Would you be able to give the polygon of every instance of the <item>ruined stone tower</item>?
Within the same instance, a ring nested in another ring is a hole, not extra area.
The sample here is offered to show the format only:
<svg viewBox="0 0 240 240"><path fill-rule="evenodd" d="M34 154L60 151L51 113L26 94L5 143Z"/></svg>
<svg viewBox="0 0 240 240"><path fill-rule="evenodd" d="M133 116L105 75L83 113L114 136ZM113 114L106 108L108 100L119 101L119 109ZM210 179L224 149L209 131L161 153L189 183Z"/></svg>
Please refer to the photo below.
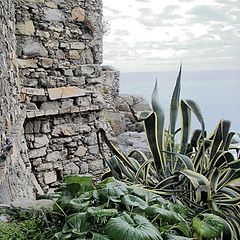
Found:
<svg viewBox="0 0 240 240"><path fill-rule="evenodd" d="M103 168L98 151L95 132L97 127L104 125L99 115L103 109L111 107L113 100L118 93L118 72L102 67L102 0L2 0L0 4L0 58L0 124L1 146L0 171L0 202L8 202L18 197L34 197L36 192L53 191L63 179L64 175L75 174L100 174Z"/></svg>

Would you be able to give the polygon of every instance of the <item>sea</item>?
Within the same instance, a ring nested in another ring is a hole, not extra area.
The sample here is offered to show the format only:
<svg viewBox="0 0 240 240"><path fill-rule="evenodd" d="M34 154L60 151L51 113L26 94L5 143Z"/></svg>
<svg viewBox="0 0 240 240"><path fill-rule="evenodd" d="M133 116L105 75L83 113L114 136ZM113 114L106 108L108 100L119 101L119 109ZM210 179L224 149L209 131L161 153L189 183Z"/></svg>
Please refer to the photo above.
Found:
<svg viewBox="0 0 240 240"><path fill-rule="evenodd" d="M206 128L209 133L214 130L218 122L223 119L231 121L231 130L240 133L240 71L183 71L181 79L181 99L191 99L198 103L205 121ZM172 93L174 87L178 72L121 72L120 77L120 94L125 94L143 96L150 104L151 100L151 95L154 87L155 81L158 81L159 100L166 113L166 123L168 120L169 107ZM192 116L193 128L200 128L199 124L196 119Z"/></svg>

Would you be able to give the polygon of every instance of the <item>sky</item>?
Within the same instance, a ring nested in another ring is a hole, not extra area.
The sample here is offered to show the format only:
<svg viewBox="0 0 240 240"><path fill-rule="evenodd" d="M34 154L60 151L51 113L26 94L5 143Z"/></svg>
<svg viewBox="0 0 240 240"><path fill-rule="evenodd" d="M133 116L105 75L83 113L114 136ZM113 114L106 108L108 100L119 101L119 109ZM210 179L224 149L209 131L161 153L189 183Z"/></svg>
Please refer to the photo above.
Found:
<svg viewBox="0 0 240 240"><path fill-rule="evenodd" d="M240 0L103 0L104 10L103 14L107 32L104 36L104 64L112 66L121 71L126 72L163 71L176 71L182 60L185 70L194 71L230 70L240 70Z"/></svg>

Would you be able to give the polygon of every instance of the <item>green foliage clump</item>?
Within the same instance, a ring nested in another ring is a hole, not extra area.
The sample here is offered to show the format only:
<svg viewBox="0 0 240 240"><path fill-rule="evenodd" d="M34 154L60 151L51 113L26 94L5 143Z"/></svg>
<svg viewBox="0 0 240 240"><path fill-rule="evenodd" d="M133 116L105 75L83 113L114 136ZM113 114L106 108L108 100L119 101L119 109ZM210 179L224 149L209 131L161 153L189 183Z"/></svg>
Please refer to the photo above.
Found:
<svg viewBox="0 0 240 240"><path fill-rule="evenodd" d="M54 211L65 217L61 230L55 234L55 238L59 240L69 239L74 240L80 239L111 240L119 239L124 240L130 240L134 239L141 240L147 240L184 239L192 239L193 234L196 232L192 227L192 222L187 220L188 213L188 209L178 201L174 204L158 195L138 186L131 185L118 181L113 178L108 178L94 185L93 182L93 177L87 176L69 176L65 178L65 184L51 197L55 199ZM221 230L217 229L220 235Z"/></svg>
<svg viewBox="0 0 240 240"><path fill-rule="evenodd" d="M58 227L59 223L56 221L56 217L51 214L53 213L35 212L33 210L19 209L13 209L5 211L4 215L8 216L9 220L8 222L0 222L0 240L40 240L53 239L55 231L58 231Z"/></svg>

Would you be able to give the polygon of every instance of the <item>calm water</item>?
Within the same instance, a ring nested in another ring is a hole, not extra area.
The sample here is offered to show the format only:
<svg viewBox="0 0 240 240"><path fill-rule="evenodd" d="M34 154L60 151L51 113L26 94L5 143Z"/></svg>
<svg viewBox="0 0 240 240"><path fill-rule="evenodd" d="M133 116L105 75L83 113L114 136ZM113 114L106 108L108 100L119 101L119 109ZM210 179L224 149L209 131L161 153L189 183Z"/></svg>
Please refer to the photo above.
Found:
<svg viewBox="0 0 240 240"><path fill-rule="evenodd" d="M181 98L186 99L193 99L198 103L202 111L208 131L213 130L219 120L223 119L230 120L232 123L231 131L235 131L240 132L240 71L224 72L226 71L211 72L183 72L182 77ZM158 79L159 93L162 106L167 110L169 106L172 91L176 80L177 72L165 72L161 73L157 72L133 73L134 72L129 73L123 72L120 76L120 93L125 94L129 94L140 95L144 97L150 102L152 92L156 78ZM197 126L197 122L193 118L195 128Z"/></svg>

